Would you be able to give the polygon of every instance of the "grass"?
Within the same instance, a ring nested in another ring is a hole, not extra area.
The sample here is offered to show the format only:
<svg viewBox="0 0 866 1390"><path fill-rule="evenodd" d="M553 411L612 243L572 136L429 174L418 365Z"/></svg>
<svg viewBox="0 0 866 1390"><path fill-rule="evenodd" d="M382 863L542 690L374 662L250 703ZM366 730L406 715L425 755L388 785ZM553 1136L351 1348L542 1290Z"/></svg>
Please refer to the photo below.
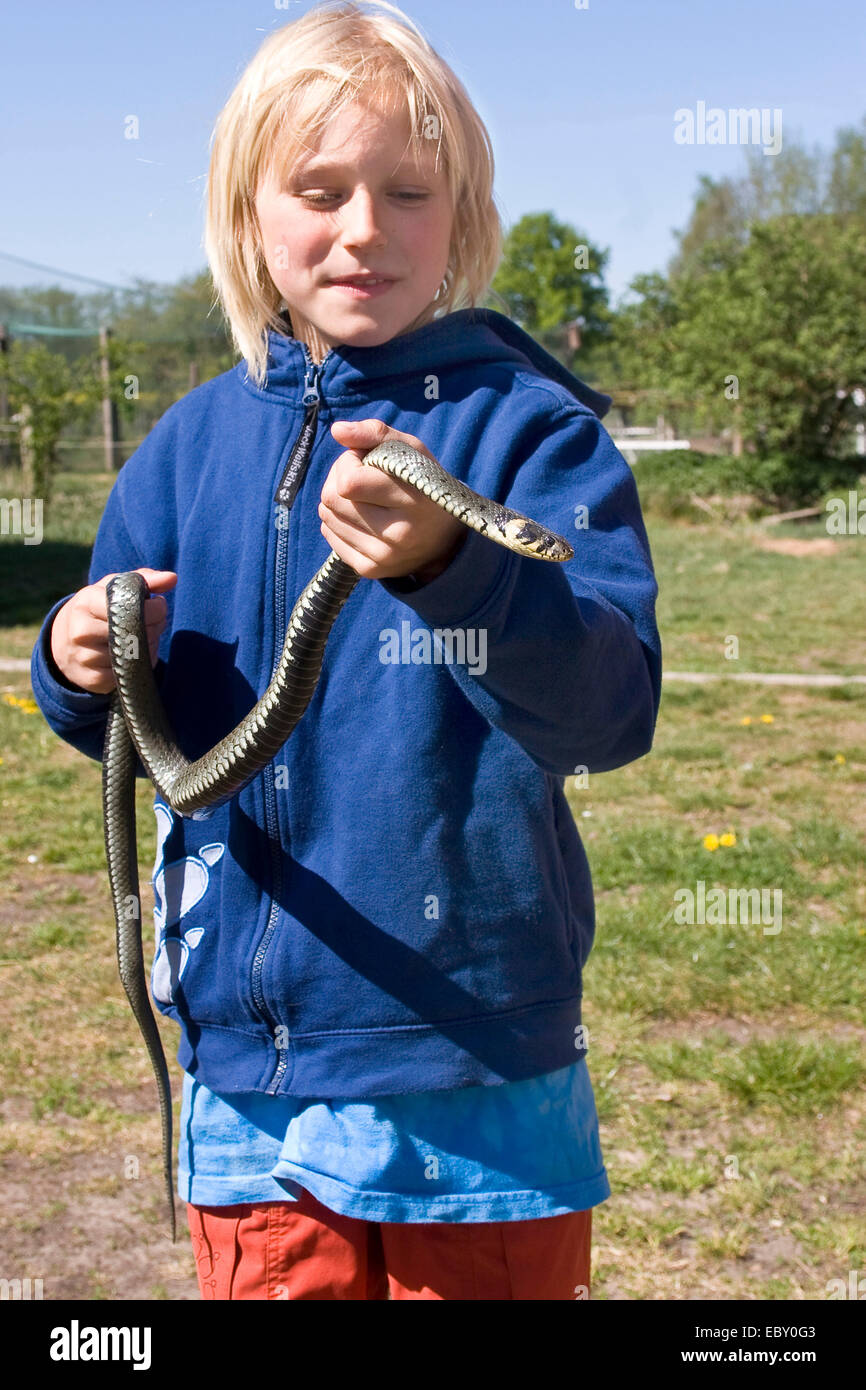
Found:
<svg viewBox="0 0 866 1390"><path fill-rule="evenodd" d="M665 669L710 672L732 671L849 674L866 672L866 587L863 536L834 537L834 552L796 555L761 549L759 541L829 541L824 522L784 523L769 530L750 523L687 526L648 520L654 564L662 577L656 614L663 637ZM738 641L738 657L730 660L725 654L731 636Z"/></svg>
<svg viewBox="0 0 866 1390"><path fill-rule="evenodd" d="M767 687L724 682L697 686L665 683L654 749L637 763L566 787L594 875L597 929L584 980L590 1066L613 1197L594 1211L594 1299L824 1299L827 1281L866 1267L866 1025L866 855L866 689ZM172 1250L162 1239L159 1127L150 1068L117 978L102 842L99 765L62 744L29 707L27 674L6 673L0 709L0 796L3 806L0 978L6 1027L0 1067L6 1122L0 1135L4 1172L20 1175L4 1219L8 1245L39 1274L49 1244L55 1279L44 1296L197 1298L189 1241ZM865 539L841 537L835 551L796 556L760 549L762 533L751 522L713 526L646 517L660 587L659 612L666 670L866 671ZM111 479L90 474L61 487L47 512L43 547L0 546L7 577L2 655L28 656L43 612L85 572L94 520ZM764 889L781 894L781 920L717 923L676 920L677 893L704 888ZM138 785L140 867L145 897L156 843L150 789ZM781 527L773 538L827 538L820 528ZM159 1018L167 1055L174 1058L177 1030ZM739 637L739 659L726 661L723 644L730 633ZM727 831L735 842L710 850L704 837ZM123 1176L130 1155L141 1161L138 1182ZM11 598L10 577L21 573L20 605Z"/></svg>

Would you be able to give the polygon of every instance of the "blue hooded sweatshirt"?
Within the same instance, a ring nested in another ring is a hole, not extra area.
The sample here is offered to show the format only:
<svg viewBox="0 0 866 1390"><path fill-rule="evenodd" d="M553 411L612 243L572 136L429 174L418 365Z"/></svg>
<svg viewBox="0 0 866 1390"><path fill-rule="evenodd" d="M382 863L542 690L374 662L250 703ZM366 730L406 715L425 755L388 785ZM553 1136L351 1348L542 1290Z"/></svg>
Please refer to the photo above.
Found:
<svg viewBox="0 0 866 1390"><path fill-rule="evenodd" d="M279 657L292 604L329 553L317 512L322 486L341 448L329 432L332 421L375 418L419 438L450 473L571 539L575 558L562 565L518 556L471 530L445 572L422 586L409 579L360 580L334 625L311 704L280 755L231 802L211 812L181 819L156 799L162 865L154 879L158 942L151 983L158 1007L181 1025L178 1063L212 1091L359 1098L501 1084L554 1072L580 1057L582 972L596 930L590 868L563 790L566 775L617 769L649 752L660 699L661 649L654 613L657 586L633 475L599 421L610 400L582 384L507 318L491 311L462 310L375 348L336 347L318 367L298 340L271 331L267 382L258 389L242 362L172 405L118 474L95 539L89 580L142 566L177 571L156 671L170 722L187 757L198 758L237 724L264 691ZM50 627L60 602L47 615L32 655L33 692L53 731L87 755L101 758L108 698L69 688L50 658Z"/></svg>

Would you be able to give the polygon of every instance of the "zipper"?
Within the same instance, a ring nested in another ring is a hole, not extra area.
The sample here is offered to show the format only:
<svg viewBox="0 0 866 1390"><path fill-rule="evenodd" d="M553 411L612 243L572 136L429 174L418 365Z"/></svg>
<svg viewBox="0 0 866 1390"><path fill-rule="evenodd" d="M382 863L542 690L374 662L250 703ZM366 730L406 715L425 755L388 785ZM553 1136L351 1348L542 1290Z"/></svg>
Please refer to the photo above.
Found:
<svg viewBox="0 0 866 1390"><path fill-rule="evenodd" d="M271 675L275 672L280 659L286 626L286 577L288 553L288 516L307 471L316 437L321 399L318 387L319 378L330 351L321 364L314 363L306 343L302 343L305 359L304 393L302 399L305 410L304 418L274 497L274 502L285 509L287 515L278 524L275 569L275 646ZM282 855L274 780L273 776L264 775L266 827L270 848L273 886L268 920L252 965L252 988L255 1004L270 1026L277 1054L276 1066L266 1089L267 1094L276 1094L287 1069L289 1054L288 1042L282 1047L277 1041L278 1025L264 998L262 979L264 961L275 932L280 910L279 903L283 881Z"/></svg>
<svg viewBox="0 0 866 1390"><path fill-rule="evenodd" d="M292 449L274 498L275 503L291 509L304 478L309 461L317 428L320 399L318 380L323 366L330 352L321 364L314 363L305 342L302 346L305 354L305 376L302 402L305 407L304 419L298 436Z"/></svg>

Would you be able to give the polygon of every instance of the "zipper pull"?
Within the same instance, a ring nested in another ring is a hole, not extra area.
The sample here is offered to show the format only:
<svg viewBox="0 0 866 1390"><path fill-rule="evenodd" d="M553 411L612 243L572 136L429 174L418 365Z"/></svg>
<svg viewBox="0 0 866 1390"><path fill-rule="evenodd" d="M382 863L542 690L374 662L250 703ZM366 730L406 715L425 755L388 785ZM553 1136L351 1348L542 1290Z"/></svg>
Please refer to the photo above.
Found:
<svg viewBox="0 0 866 1390"><path fill-rule="evenodd" d="M293 505L308 467L317 430L319 399L317 391L308 404L305 388L305 415L300 431L292 448L273 501L290 509Z"/></svg>
<svg viewBox="0 0 866 1390"><path fill-rule="evenodd" d="M320 397L318 389L318 379L322 365L310 361L305 369L304 391L302 402L306 407L320 402Z"/></svg>

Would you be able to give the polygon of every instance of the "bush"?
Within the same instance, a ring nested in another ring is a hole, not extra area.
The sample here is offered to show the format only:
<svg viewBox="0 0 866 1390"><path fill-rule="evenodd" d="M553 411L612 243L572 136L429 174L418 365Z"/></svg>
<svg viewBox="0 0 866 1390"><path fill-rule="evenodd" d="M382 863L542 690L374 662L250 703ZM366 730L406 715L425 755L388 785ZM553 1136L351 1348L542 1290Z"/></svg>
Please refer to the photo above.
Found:
<svg viewBox="0 0 866 1390"><path fill-rule="evenodd" d="M753 456L740 461L747 465L746 472L749 482L749 488L762 502L780 509L794 509L818 504L826 493L841 489L856 488L861 475L866 473L866 458L854 455L842 458L796 459L779 455L771 455L763 458Z"/></svg>
<svg viewBox="0 0 866 1390"><path fill-rule="evenodd" d="M752 504L726 508L723 500L719 510L724 514L759 513L767 509L790 510L817 504L830 492L857 487L859 478L866 473L866 459L861 456L811 461L795 460L778 455L762 457L705 454L695 451L677 451L640 453L634 471L644 509L670 517L697 515L692 495L702 498L742 498L744 494L753 498Z"/></svg>

